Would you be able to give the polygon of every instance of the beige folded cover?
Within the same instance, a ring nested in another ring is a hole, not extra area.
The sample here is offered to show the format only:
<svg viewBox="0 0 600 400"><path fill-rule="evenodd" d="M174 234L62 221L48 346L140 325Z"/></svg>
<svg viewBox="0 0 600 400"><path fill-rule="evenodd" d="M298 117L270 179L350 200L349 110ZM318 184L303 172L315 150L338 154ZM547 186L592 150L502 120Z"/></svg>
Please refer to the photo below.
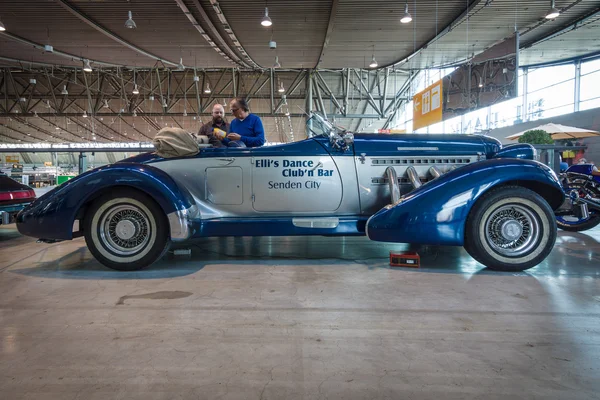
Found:
<svg viewBox="0 0 600 400"><path fill-rule="evenodd" d="M158 132L153 140L153 144L158 155L165 158L192 156L198 153L199 149L197 141L191 134L184 130L179 128L163 128Z"/></svg>

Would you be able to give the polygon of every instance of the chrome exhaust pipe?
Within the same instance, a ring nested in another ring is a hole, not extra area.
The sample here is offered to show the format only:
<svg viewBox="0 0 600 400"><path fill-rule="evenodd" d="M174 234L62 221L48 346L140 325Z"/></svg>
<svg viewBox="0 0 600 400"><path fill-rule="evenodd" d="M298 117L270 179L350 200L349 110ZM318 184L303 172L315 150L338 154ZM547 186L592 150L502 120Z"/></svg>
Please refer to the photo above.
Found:
<svg viewBox="0 0 600 400"><path fill-rule="evenodd" d="M388 180L389 188L391 196L392 204L394 204L399 200L400 196L400 192L397 175L396 170L392 167L388 167L385 172Z"/></svg>
<svg viewBox="0 0 600 400"><path fill-rule="evenodd" d="M412 167L408 167L406 172L411 183L415 189L419 188L422 184L420 180L419 176L415 168L411 166Z"/></svg>
<svg viewBox="0 0 600 400"><path fill-rule="evenodd" d="M441 173L437 168L438 167L433 166L431 168L430 166L429 172L434 178L435 179L439 178L442 174Z"/></svg>

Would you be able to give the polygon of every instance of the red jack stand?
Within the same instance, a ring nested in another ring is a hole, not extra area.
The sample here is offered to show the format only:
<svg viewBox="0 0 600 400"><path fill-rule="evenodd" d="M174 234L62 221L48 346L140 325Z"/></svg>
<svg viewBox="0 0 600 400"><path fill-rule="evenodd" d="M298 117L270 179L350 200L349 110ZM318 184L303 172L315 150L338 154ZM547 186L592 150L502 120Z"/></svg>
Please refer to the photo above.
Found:
<svg viewBox="0 0 600 400"><path fill-rule="evenodd" d="M418 253L410 251L406 252L402 252L390 251L390 266L395 267L401 267L420 268L420 257Z"/></svg>

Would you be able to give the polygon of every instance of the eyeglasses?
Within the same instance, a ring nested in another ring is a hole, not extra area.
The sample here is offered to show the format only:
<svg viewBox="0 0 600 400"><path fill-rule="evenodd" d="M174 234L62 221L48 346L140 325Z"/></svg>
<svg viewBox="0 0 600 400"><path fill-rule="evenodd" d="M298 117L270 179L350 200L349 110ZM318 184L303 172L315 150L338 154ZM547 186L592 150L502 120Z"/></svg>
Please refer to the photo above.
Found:
<svg viewBox="0 0 600 400"><path fill-rule="evenodd" d="M230 110L231 112L235 112L239 110L239 108L231 108Z"/></svg>

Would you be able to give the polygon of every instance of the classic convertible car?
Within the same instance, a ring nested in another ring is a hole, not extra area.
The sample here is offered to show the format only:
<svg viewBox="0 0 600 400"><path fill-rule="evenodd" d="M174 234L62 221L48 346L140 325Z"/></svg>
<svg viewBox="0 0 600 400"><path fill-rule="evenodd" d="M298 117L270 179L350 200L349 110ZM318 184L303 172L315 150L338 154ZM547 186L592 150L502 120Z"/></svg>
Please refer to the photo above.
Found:
<svg viewBox="0 0 600 400"><path fill-rule="evenodd" d="M564 195L556 174L543 164L533 161L535 150L529 145L519 144L503 148L496 139L475 135L398 135L352 134L335 127L319 115L315 115L307 122L311 137L299 142L255 148L202 148L196 156L164 159L153 153L143 154L81 174L42 196L18 215L18 228L21 233L47 241L68 240L83 235L91 253L103 264L116 270L134 270L150 265L164 254L171 243L198 237L227 236L325 235L365 235L376 241L464 246L472 257L490 269L516 271L536 266L549 254L555 242L557 229L553 213L563 202Z"/></svg>

